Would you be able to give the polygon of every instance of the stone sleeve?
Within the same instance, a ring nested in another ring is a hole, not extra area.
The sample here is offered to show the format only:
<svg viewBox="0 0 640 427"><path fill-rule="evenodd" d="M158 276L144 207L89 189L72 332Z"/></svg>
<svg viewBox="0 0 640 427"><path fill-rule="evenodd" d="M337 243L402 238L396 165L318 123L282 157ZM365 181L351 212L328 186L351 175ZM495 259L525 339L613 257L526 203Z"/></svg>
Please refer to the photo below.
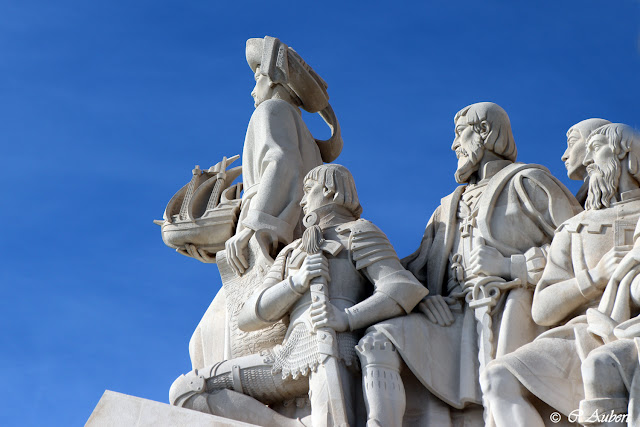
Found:
<svg viewBox="0 0 640 427"><path fill-rule="evenodd" d="M411 312L424 296L428 294L427 289L417 280L413 274L403 268L395 251L385 234L369 221L359 220L351 230L349 246L351 256L356 268L370 280L376 293L381 293L393 300L407 313Z"/></svg>
<svg viewBox="0 0 640 427"><path fill-rule="evenodd" d="M567 230L567 227L561 227L558 231L550 246L547 264L536 287L532 308L532 314L535 322L544 326L553 326L565 321L567 316L579 309L584 308L601 292L594 287L587 271L575 271L572 257L574 249L572 238L578 239L582 237ZM583 256L582 252L575 256Z"/></svg>

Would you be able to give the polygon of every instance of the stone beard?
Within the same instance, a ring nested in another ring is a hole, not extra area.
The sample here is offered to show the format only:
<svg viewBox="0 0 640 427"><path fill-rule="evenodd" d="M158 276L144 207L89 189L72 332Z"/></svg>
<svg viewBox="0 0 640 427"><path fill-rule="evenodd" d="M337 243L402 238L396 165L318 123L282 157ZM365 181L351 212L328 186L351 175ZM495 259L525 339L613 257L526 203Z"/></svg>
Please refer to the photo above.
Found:
<svg viewBox="0 0 640 427"><path fill-rule="evenodd" d="M467 182L471 175L477 171L480 162L484 154L484 147L481 139L478 134L474 134L473 138L470 144L470 147L466 149L461 146L456 149L456 155L458 159L458 167L455 173L455 181L460 184Z"/></svg>
<svg viewBox="0 0 640 427"><path fill-rule="evenodd" d="M586 168L589 175L589 190L587 199L585 203L586 210L595 209L601 209L610 207L611 200L616 194L621 174L620 161L614 158L608 161L605 167L602 168L595 164L591 164Z"/></svg>

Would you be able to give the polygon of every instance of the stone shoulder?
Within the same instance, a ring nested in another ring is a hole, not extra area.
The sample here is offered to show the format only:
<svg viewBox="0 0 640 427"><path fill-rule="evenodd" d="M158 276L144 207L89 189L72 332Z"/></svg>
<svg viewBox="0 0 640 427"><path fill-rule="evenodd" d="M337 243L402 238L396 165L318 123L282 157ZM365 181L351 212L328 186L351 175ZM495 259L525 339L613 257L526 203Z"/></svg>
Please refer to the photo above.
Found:
<svg viewBox="0 0 640 427"><path fill-rule="evenodd" d="M380 234L386 237L382 231L374 224L366 219L360 218L360 219L343 224L342 224L335 228L337 233L344 234L349 230L353 236L367 233L371 233Z"/></svg>
<svg viewBox="0 0 640 427"><path fill-rule="evenodd" d="M557 228L556 233L557 233L563 230L566 232L574 233L579 231L584 224L589 220L589 211L583 211L571 218L570 218L564 222Z"/></svg>

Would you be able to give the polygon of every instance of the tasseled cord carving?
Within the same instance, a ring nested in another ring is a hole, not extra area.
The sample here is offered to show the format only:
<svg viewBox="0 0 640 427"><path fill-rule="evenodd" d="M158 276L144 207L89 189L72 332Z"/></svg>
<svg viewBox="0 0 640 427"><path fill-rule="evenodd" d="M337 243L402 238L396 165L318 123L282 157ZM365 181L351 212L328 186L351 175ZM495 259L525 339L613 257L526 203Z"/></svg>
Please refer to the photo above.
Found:
<svg viewBox="0 0 640 427"><path fill-rule="evenodd" d="M306 229L303 234L302 239L302 246L305 252L309 254L316 254L320 252L321 245L324 242L322 230L317 224Z"/></svg>

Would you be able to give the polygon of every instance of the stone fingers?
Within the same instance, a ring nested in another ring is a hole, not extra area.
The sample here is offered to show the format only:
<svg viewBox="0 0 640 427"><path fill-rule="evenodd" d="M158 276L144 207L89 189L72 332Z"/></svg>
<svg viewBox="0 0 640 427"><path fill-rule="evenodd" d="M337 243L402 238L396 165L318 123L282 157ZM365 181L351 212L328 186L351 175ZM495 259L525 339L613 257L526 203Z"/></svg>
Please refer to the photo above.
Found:
<svg viewBox="0 0 640 427"><path fill-rule="evenodd" d="M196 258L197 258L195 254L194 253L194 245L190 244L186 243L188 244L185 244L185 248L189 256Z"/></svg>
<svg viewBox="0 0 640 427"><path fill-rule="evenodd" d="M311 307L310 314L311 322L313 326L314 331L328 324L329 319L329 315L326 303L322 302L323 303L313 303Z"/></svg>
<svg viewBox="0 0 640 427"><path fill-rule="evenodd" d="M456 298L448 297L443 297L443 300L449 305L454 305L458 303L458 300Z"/></svg>
<svg viewBox="0 0 640 427"><path fill-rule="evenodd" d="M323 268L319 268L317 269L309 270L308 273L309 280L317 277L322 277L328 282L330 279L327 269Z"/></svg>
<svg viewBox="0 0 640 427"><path fill-rule="evenodd" d="M454 318L452 313L447 302L443 297L438 297L440 298L436 298L437 302L436 304L440 306L439 307L443 313L443 315L445 322L445 326L449 326L450 325L454 322Z"/></svg>
<svg viewBox="0 0 640 427"><path fill-rule="evenodd" d="M236 253L236 246L231 241L227 241L225 246L226 250L227 261L232 269L237 276L241 275L244 271L239 264Z"/></svg>
<svg viewBox="0 0 640 427"><path fill-rule="evenodd" d="M308 256L305 260L304 265L304 269L308 279L312 279L316 277L324 277L327 282L330 280L328 265L328 262L325 257L320 254L314 254Z"/></svg>
<svg viewBox="0 0 640 427"><path fill-rule="evenodd" d="M248 262L245 256L244 255L244 249L242 245L240 245L238 241L235 241L231 244L234 246L236 259L236 263L238 266L241 274L245 272L245 271L249 266Z"/></svg>
<svg viewBox="0 0 640 427"><path fill-rule="evenodd" d="M428 307L425 301L419 303L419 309L423 312L421 313L425 314L429 321L433 323L438 323L437 320L431 311Z"/></svg>
<svg viewBox="0 0 640 427"><path fill-rule="evenodd" d="M616 282L620 282L629 271L636 266L640 264L640 252L633 251L623 258L617 266L611 278L611 281Z"/></svg>
<svg viewBox="0 0 640 427"><path fill-rule="evenodd" d="M442 310L439 305L435 303L434 298L429 298L426 302L427 307L436 319L436 323L444 326L446 322L445 321L444 312L443 314Z"/></svg>
<svg viewBox="0 0 640 427"><path fill-rule="evenodd" d="M201 261L207 263L215 263L215 257L210 256L208 252L204 249L197 249Z"/></svg>

